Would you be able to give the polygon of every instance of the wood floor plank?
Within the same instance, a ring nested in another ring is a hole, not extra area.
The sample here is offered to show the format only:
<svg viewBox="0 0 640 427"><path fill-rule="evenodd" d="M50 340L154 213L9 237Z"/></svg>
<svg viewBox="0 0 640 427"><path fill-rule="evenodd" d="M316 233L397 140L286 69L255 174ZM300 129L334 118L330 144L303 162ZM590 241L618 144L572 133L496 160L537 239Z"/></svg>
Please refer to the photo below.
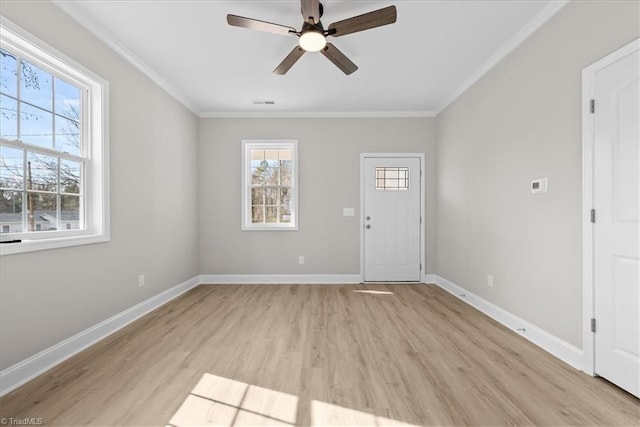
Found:
<svg viewBox="0 0 640 427"><path fill-rule="evenodd" d="M570 367L434 285L202 285L135 322L0 399L0 418L42 417L46 425L170 425L176 427L217 422L226 425L494 425L591 425L640 426L640 401L603 380L590 377ZM371 290L378 293L353 292Z"/></svg>

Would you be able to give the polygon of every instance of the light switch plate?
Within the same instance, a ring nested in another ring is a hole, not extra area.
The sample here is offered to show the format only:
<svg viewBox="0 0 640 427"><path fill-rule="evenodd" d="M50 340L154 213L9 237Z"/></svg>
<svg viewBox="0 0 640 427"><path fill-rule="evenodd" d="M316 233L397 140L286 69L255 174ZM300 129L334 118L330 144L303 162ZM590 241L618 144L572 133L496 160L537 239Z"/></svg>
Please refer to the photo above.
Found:
<svg viewBox="0 0 640 427"><path fill-rule="evenodd" d="M353 208L343 208L343 216L347 217L351 217L355 216L355 209Z"/></svg>

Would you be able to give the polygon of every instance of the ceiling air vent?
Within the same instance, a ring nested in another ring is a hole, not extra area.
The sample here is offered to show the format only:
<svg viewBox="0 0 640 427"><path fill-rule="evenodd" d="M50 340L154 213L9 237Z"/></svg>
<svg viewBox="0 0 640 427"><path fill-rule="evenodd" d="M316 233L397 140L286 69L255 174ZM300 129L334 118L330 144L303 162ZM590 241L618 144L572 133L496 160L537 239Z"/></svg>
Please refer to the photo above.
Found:
<svg viewBox="0 0 640 427"><path fill-rule="evenodd" d="M251 102L255 105L275 105L275 101L273 100L254 100Z"/></svg>

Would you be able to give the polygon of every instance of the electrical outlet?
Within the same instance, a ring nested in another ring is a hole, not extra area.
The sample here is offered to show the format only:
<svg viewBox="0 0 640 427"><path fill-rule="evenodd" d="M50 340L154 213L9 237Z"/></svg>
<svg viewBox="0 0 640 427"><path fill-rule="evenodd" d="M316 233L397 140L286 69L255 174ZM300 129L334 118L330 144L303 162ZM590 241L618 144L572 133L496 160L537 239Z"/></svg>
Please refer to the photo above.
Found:
<svg viewBox="0 0 640 427"><path fill-rule="evenodd" d="M299 265L303 265L305 261L304 258L304 256L299 256L298 261Z"/></svg>
<svg viewBox="0 0 640 427"><path fill-rule="evenodd" d="M488 275L487 278L487 285L492 288L494 285L494 279L493 275Z"/></svg>
<svg viewBox="0 0 640 427"><path fill-rule="evenodd" d="M145 276L144 274L140 274L138 277L138 286L141 287L145 286Z"/></svg>

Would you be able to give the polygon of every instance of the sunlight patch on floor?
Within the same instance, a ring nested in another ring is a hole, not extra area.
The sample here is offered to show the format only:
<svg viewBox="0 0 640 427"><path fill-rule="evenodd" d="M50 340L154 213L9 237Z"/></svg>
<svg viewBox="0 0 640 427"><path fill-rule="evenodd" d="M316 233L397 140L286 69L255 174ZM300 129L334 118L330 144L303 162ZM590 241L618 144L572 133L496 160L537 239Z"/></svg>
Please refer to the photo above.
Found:
<svg viewBox="0 0 640 427"><path fill-rule="evenodd" d="M419 427L414 425L395 420L348 408L315 400L311 400L311 426L382 426L405 427Z"/></svg>
<svg viewBox="0 0 640 427"><path fill-rule="evenodd" d="M296 423L298 398L292 395L205 373L198 383L169 422L169 426L179 427L196 426L243 426L247 425L292 426Z"/></svg>
<svg viewBox="0 0 640 427"><path fill-rule="evenodd" d="M353 292L358 293L362 293L380 295L390 295L394 294L393 292L389 291L369 290L353 290Z"/></svg>
<svg viewBox="0 0 640 427"><path fill-rule="evenodd" d="M223 427L254 426L296 426L299 397L293 395L205 373L168 423L167 427L218 426ZM312 400L310 407L311 427L332 426L369 426L418 427L414 425L333 404Z"/></svg>

